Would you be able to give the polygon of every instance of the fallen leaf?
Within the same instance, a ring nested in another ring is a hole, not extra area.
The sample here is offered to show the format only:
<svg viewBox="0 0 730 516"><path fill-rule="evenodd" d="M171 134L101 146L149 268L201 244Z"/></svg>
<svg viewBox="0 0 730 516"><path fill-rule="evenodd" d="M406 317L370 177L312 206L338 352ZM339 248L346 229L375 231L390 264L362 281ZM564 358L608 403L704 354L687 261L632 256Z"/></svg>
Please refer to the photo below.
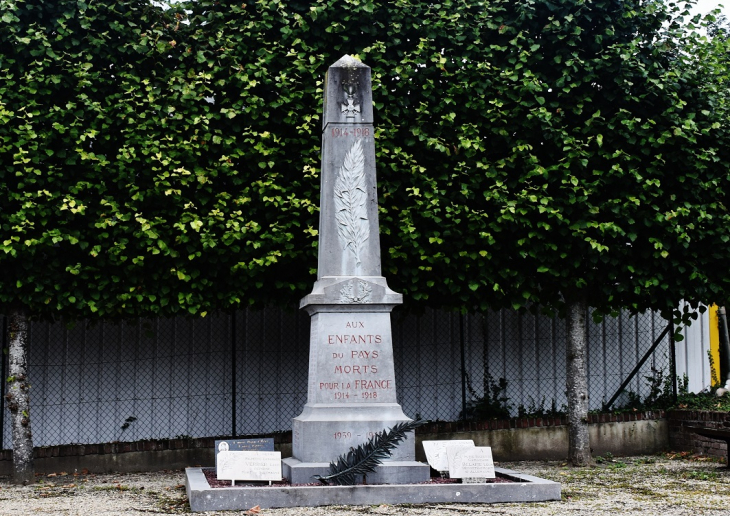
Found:
<svg viewBox="0 0 730 516"><path fill-rule="evenodd" d="M261 511L261 509L259 505L256 505L258 506L253 507L248 510L243 513L245 514L259 514Z"/></svg>
<svg viewBox="0 0 730 516"><path fill-rule="evenodd" d="M55 473L50 473L52 474L48 474L47 477L50 478L56 477L59 476Z"/></svg>

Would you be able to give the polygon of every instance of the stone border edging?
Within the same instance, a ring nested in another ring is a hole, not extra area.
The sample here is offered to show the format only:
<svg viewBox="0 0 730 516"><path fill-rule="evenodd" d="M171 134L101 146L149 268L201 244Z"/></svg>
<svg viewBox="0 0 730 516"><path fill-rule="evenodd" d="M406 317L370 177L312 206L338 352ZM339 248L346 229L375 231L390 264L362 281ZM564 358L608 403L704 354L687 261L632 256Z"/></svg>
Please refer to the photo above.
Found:
<svg viewBox="0 0 730 516"><path fill-rule="evenodd" d="M231 510L244 510L257 505L263 508L338 505L366 505L420 503L496 503L552 501L561 499L561 484L510 470L495 468L496 473L518 481L514 483L471 484L408 484L341 486L313 486L210 488L201 468L186 468L186 489L192 512Z"/></svg>

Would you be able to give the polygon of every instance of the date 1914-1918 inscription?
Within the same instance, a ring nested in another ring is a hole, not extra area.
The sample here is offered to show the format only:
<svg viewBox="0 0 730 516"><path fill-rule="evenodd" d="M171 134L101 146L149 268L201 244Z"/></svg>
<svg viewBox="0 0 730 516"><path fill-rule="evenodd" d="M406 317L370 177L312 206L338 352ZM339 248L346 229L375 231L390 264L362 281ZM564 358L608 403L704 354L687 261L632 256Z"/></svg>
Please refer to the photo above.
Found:
<svg viewBox="0 0 730 516"><path fill-rule="evenodd" d="M365 137L369 137L371 134L371 128L350 128L346 127L342 128L338 127L333 127L335 128L331 128L331 136L336 138L341 137L354 137L358 138Z"/></svg>

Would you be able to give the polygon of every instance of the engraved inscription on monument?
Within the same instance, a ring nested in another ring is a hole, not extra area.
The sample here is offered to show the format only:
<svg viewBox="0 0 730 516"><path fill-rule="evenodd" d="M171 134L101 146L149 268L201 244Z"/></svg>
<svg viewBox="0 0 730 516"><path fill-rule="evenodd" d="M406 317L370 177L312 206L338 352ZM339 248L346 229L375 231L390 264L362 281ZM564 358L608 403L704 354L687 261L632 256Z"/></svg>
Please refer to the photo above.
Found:
<svg viewBox="0 0 730 516"><path fill-rule="evenodd" d="M337 402L362 403L377 401L396 403L394 374L392 360L387 360L387 352L392 346L389 333L384 333L381 319L383 314L358 313L346 318L339 314L327 314L321 322L320 326L324 331L320 338L318 364L318 382L312 386L315 402L326 403Z"/></svg>

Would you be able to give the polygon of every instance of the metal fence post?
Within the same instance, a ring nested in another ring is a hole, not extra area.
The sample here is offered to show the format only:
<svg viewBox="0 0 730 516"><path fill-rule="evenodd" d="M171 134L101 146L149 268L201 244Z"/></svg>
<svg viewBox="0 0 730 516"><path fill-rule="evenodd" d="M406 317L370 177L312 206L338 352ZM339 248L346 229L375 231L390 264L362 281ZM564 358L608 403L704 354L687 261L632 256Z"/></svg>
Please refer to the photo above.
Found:
<svg viewBox="0 0 730 516"><path fill-rule="evenodd" d="M5 395L6 375L7 375L6 368L7 330L7 317L2 316L3 321L2 326L2 345L0 351L3 354L0 354L0 449L4 449L4 435Z"/></svg>
<svg viewBox="0 0 730 516"><path fill-rule="evenodd" d="M678 385L676 357L676 345L674 337L674 331L675 333L673 318L670 321L670 373L672 376L672 389L673 403L676 404L678 400Z"/></svg>
<svg viewBox="0 0 730 516"><path fill-rule="evenodd" d="M459 323L460 331L460 342L461 376L462 416L463 421L467 419L466 388L466 375L465 352L464 323L464 314L460 313Z"/></svg>
<svg viewBox="0 0 730 516"><path fill-rule="evenodd" d="M236 406L237 404L237 378L236 374L237 368L237 327L236 323L237 317L237 311L234 309L231 314L231 393L231 436L236 438L237 434Z"/></svg>

